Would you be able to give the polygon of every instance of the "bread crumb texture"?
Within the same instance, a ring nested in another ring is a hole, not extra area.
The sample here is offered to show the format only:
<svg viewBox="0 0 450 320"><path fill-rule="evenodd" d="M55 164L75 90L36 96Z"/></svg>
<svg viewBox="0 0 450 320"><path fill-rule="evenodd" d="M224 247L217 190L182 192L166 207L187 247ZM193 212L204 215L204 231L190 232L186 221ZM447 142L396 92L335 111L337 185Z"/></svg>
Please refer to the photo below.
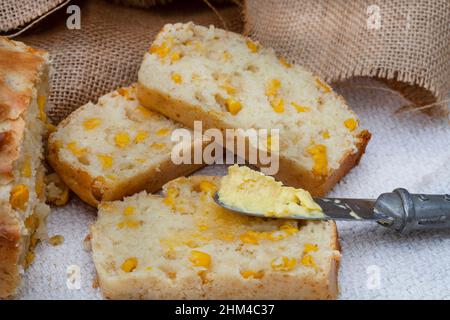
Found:
<svg viewBox="0 0 450 320"><path fill-rule="evenodd" d="M80 108L58 127L56 132L51 135L50 142L58 147L58 155L61 160L69 163L75 167L88 172L94 177L101 176L108 180L120 179L133 176L142 168L142 164L154 163L169 154L174 143L170 141L171 131L181 126L166 118L141 106L135 95L135 86L121 88L100 98L97 104L90 103ZM154 143L158 143L158 148L151 147ZM149 154L149 148L153 148L153 152Z"/></svg>
<svg viewBox="0 0 450 320"><path fill-rule="evenodd" d="M220 122L219 126L229 128L245 128L280 129L280 155L316 176L327 177L334 170L339 168L342 161L349 155L358 152L358 144L363 142L358 117L346 104L342 97L333 92L328 84L299 65L289 64L282 58L277 57L273 49L263 47L258 43L238 34L216 28L199 26L192 23L166 24L145 55L139 74L139 82L143 89L149 92L157 92L175 101L182 101L185 105L196 106L198 112ZM169 116L176 114L173 110L155 108L159 111ZM154 108L154 104L148 103L147 107ZM183 121L182 114L179 121Z"/></svg>
<svg viewBox="0 0 450 320"><path fill-rule="evenodd" d="M149 180L154 181L159 179L163 182L158 187L168 181L163 177L170 177L174 175L173 165L171 161L171 151L176 142L171 141L172 131L183 126L169 119L142 106L136 98L136 88L134 84L117 90L100 97L96 104L89 103L79 108L58 125L57 129L49 138L50 163L72 190L88 203L95 205L101 200L119 199L126 195L145 189L149 184ZM187 166L182 169L180 165L177 171L188 170ZM160 171L158 177L152 172ZM177 172L181 174L186 172Z"/></svg>
<svg viewBox="0 0 450 320"><path fill-rule="evenodd" d="M217 177L193 176L188 178L179 178L166 184L163 196L140 193L127 198L122 201L104 202L99 205L98 219L91 229L93 255L102 291L106 297L116 299L321 299L335 298L337 294L337 266L340 256L334 222L321 222L266 219L242 216L219 207L213 200L214 193L218 188L221 180Z"/></svg>

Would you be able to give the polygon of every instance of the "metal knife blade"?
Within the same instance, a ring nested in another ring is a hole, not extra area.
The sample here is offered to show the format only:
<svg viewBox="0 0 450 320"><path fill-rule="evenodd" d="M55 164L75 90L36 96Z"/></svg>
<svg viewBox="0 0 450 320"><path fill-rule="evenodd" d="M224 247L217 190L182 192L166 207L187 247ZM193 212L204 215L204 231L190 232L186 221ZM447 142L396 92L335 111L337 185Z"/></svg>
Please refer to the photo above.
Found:
<svg viewBox="0 0 450 320"><path fill-rule="evenodd" d="M386 219L386 216L374 209L376 200L370 199L320 198L315 198L316 203L323 209L324 216L320 217L314 217L295 215L286 216L280 217L286 219L315 220L319 220L370 221L382 221ZM214 201L219 205L224 208L244 215L267 218L264 213L250 212L234 207L222 202L219 197L217 191L214 196Z"/></svg>

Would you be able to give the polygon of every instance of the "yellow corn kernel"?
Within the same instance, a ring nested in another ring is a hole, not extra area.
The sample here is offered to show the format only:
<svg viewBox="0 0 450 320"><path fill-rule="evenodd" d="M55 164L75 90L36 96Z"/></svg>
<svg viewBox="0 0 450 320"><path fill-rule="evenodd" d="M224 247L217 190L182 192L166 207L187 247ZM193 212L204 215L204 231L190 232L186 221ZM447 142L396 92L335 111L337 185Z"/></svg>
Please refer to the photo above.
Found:
<svg viewBox="0 0 450 320"><path fill-rule="evenodd" d="M45 111L46 97L44 96L38 96L37 98L37 102L39 109L39 116L40 120L45 122L47 118L46 115Z"/></svg>
<svg viewBox="0 0 450 320"><path fill-rule="evenodd" d="M179 190L175 188L169 188L167 191L167 195L164 200L163 203L170 206L174 209L175 209L175 205L174 200L179 194Z"/></svg>
<svg viewBox="0 0 450 320"><path fill-rule="evenodd" d="M83 123L84 128L87 130L91 130L95 128L101 124L101 120L97 118L92 118L85 120Z"/></svg>
<svg viewBox="0 0 450 320"><path fill-rule="evenodd" d="M122 88L117 89L117 92L127 100L133 101L134 100L136 99L131 95L136 92L136 88L134 87L125 88L121 87Z"/></svg>
<svg viewBox="0 0 450 320"><path fill-rule="evenodd" d="M271 99L270 103L273 109L276 113L283 113L284 111L284 103L283 99L282 99L278 97L273 98L275 99Z"/></svg>
<svg viewBox="0 0 450 320"><path fill-rule="evenodd" d="M259 243L258 234L257 232L252 231L248 231L240 235L240 239L243 243L250 244L255 244L255 245Z"/></svg>
<svg viewBox="0 0 450 320"><path fill-rule="evenodd" d="M358 123L355 119L351 118L350 118L344 121L344 123L345 127L348 128L351 132L355 130L357 128L358 124Z"/></svg>
<svg viewBox="0 0 450 320"><path fill-rule="evenodd" d="M272 269L279 271L288 271L293 270L297 263L297 261L295 258L291 258L284 256L272 260L271 265Z"/></svg>
<svg viewBox="0 0 450 320"><path fill-rule="evenodd" d="M120 132L115 135L115 143L119 148L123 148L127 146L129 144L130 140L130 139L129 135L125 132Z"/></svg>
<svg viewBox="0 0 450 320"><path fill-rule="evenodd" d="M177 73L173 73L171 77L171 78L173 81L174 82L177 84L181 84L182 83L182 79L181 75Z"/></svg>
<svg viewBox="0 0 450 320"><path fill-rule="evenodd" d="M323 82L318 78L316 78L316 85L320 90L321 88L324 93L328 93L332 91L330 87L325 83Z"/></svg>
<svg viewBox="0 0 450 320"><path fill-rule="evenodd" d="M157 129L156 134L158 136L164 136L166 135L171 131L167 128L162 128L158 130Z"/></svg>
<svg viewBox="0 0 450 320"><path fill-rule="evenodd" d="M230 84L227 82L223 84L219 87L225 90L229 95L232 95L236 93L236 89Z"/></svg>
<svg viewBox="0 0 450 320"><path fill-rule="evenodd" d="M152 54L156 54L161 58L165 57L170 52L171 48L171 46L166 43L168 42L165 41L160 44L162 45L155 45L157 44L152 45L149 51Z"/></svg>
<svg viewBox="0 0 450 320"><path fill-rule="evenodd" d="M135 207L133 206L128 206L123 210L123 214L126 216L129 216L134 214L135 210Z"/></svg>
<svg viewBox="0 0 450 320"><path fill-rule="evenodd" d="M31 169L30 156L26 156L24 159L24 161L22 169L22 175L27 178L31 177L32 171Z"/></svg>
<svg viewBox="0 0 450 320"><path fill-rule="evenodd" d="M40 240L39 237L38 239L35 233L33 233L30 238L30 248L35 248L37 244Z"/></svg>
<svg viewBox="0 0 450 320"><path fill-rule="evenodd" d="M199 187L202 192L210 193L214 193L217 189L217 187L214 183L207 181L202 181L201 183L200 181Z"/></svg>
<svg viewBox="0 0 450 320"><path fill-rule="evenodd" d="M79 148L78 149L77 144L75 141L71 141L73 142L68 143L67 147L72 153L74 155L78 157L84 155L86 152L87 151L86 148Z"/></svg>
<svg viewBox="0 0 450 320"><path fill-rule="evenodd" d="M31 233L39 227L40 221L39 223L39 219L35 214L31 214L33 215L30 215L25 219L24 224L25 226L30 232Z"/></svg>
<svg viewBox="0 0 450 320"><path fill-rule="evenodd" d="M207 277L208 274L206 270L201 270L197 272L197 274L200 278L202 282L202 284L206 284L210 282L208 278Z"/></svg>
<svg viewBox="0 0 450 320"><path fill-rule="evenodd" d="M330 138L330 134L329 134L328 130L323 130L321 134L324 139L328 139Z"/></svg>
<svg viewBox="0 0 450 320"><path fill-rule="evenodd" d="M48 241L50 245L55 246L61 245L64 241L64 237L61 235L56 235L52 237L48 239Z"/></svg>
<svg viewBox="0 0 450 320"><path fill-rule="evenodd" d="M240 271L240 273L244 279L247 279L251 277L255 279L259 279L263 278L264 274L264 271L262 270L258 271L248 270L242 270L244 271Z"/></svg>
<svg viewBox="0 0 450 320"><path fill-rule="evenodd" d="M164 149L166 145L163 143L158 143L154 142L156 143L152 143L151 147L157 150L162 150Z"/></svg>
<svg viewBox="0 0 450 320"><path fill-rule="evenodd" d="M146 159L142 158L136 158L135 161L142 164L146 162Z"/></svg>
<svg viewBox="0 0 450 320"><path fill-rule="evenodd" d="M50 123L46 123L45 128L46 126L46 134L48 135L56 131L56 126L54 126L54 125Z"/></svg>
<svg viewBox="0 0 450 320"><path fill-rule="evenodd" d="M223 54L223 58L225 61L229 61L230 60L232 56L231 55L228 51L224 51Z"/></svg>
<svg viewBox="0 0 450 320"><path fill-rule="evenodd" d="M130 273L128 272L133 272L136 268L138 264L138 262L137 258L133 257L129 257L131 258L126 259L123 263L121 267L121 269L125 272Z"/></svg>
<svg viewBox="0 0 450 320"><path fill-rule="evenodd" d="M308 108L310 107L302 106L294 102L292 102L291 105L299 112L308 112L312 109Z"/></svg>
<svg viewBox="0 0 450 320"><path fill-rule="evenodd" d="M248 48L253 53L254 53L258 52L259 48L259 46L254 42L250 40L248 40L247 39L246 44Z"/></svg>
<svg viewBox="0 0 450 320"><path fill-rule="evenodd" d="M181 59L181 54L178 52L174 53L171 56L171 62L175 62Z"/></svg>
<svg viewBox="0 0 450 320"><path fill-rule="evenodd" d="M269 81L266 86L266 92L265 92L267 96L272 97L277 95L279 90L281 86L281 82L277 79L273 79Z"/></svg>
<svg viewBox="0 0 450 320"><path fill-rule="evenodd" d="M318 251L318 245L316 244L309 243L305 243L304 246L304 251L305 253L316 252Z"/></svg>
<svg viewBox="0 0 450 320"><path fill-rule="evenodd" d="M317 267L316 263L314 259L311 255L307 254L306 254L302 257L301 262L301 264L304 266L308 267L312 267L316 269Z"/></svg>
<svg viewBox="0 0 450 320"><path fill-rule="evenodd" d="M326 146L321 144L317 144L317 145L310 146L307 150L307 151L312 157L314 162L313 169L313 173L317 175L326 175L328 171L327 151Z"/></svg>
<svg viewBox="0 0 450 320"><path fill-rule="evenodd" d="M31 264L34 260L35 259L35 255L33 251L29 251L26 255L23 264L24 269L27 269Z"/></svg>
<svg viewBox="0 0 450 320"><path fill-rule="evenodd" d="M149 134L149 132L143 130L139 130L141 131L138 131L134 139L134 142L137 143L144 141L148 136Z"/></svg>
<svg viewBox="0 0 450 320"><path fill-rule="evenodd" d="M192 250L190 255L189 260L194 266L199 267L209 268L211 265L211 256L208 254L201 251L196 250Z"/></svg>
<svg viewBox="0 0 450 320"><path fill-rule="evenodd" d="M239 113L239 112L242 108L242 106L240 102L234 99L230 98L227 98L225 102L226 109L233 115L235 115Z"/></svg>
<svg viewBox="0 0 450 320"><path fill-rule="evenodd" d="M196 223L197 226L200 231L205 231L209 229L209 226L207 224L198 222L199 223Z"/></svg>
<svg viewBox="0 0 450 320"><path fill-rule="evenodd" d="M286 61L282 56L280 59L279 57L279 61L284 67L288 68L291 68L292 66L291 64Z"/></svg>
<svg viewBox="0 0 450 320"><path fill-rule="evenodd" d="M136 108L136 110L138 110L141 114L142 115L146 118L148 118L152 116L153 115L152 111L151 111L143 106L142 105L138 105Z"/></svg>
<svg viewBox="0 0 450 320"><path fill-rule="evenodd" d="M112 157L108 155L98 154L97 157L101 163L103 169L108 169L112 167L113 163L113 159Z"/></svg>
<svg viewBox="0 0 450 320"><path fill-rule="evenodd" d="M280 226L280 230L281 230L288 234L288 235L292 235L300 231L299 230L297 227L296 227L292 225L288 224L283 224L285 225Z"/></svg>
<svg viewBox="0 0 450 320"><path fill-rule="evenodd" d="M136 228L142 225L142 221L140 220L132 220L132 219L130 220L122 221L117 224L118 229L121 229L125 227L132 228Z"/></svg>
<svg viewBox="0 0 450 320"><path fill-rule="evenodd" d="M29 191L27 186L22 184L20 184L13 187L10 193L10 197L9 201L12 208L15 209L25 210L26 205L29 199Z"/></svg>
<svg viewBox="0 0 450 320"><path fill-rule="evenodd" d="M67 186L64 186L64 187L61 194L60 194L57 199L56 197L53 201L54 205L58 206L62 206L66 204L68 202L69 198L69 190Z"/></svg>

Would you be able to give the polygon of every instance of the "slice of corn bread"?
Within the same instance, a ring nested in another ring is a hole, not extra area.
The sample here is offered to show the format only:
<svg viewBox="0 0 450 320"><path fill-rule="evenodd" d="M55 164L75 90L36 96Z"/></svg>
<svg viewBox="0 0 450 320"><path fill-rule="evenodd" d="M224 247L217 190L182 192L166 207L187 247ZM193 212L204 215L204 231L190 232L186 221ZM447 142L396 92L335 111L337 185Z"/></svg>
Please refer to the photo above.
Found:
<svg viewBox="0 0 450 320"><path fill-rule="evenodd" d="M182 128L182 126L163 116L141 106L136 97L134 85L107 94L99 98L98 104L89 103L79 108L59 124L56 131L49 137L49 162L65 183L84 201L94 206L103 200L116 200L145 189L150 192L157 191L166 182L179 176L187 174L201 167L202 165L187 164L175 165L171 159L171 150L175 143L171 141L171 134L174 129Z"/></svg>
<svg viewBox="0 0 450 320"><path fill-rule="evenodd" d="M45 168L42 163L43 157L43 146L42 137L46 132L46 122L45 103L47 94L49 65L49 56L47 52L29 47L20 42L12 41L0 36L0 298L4 298L14 294L20 280L20 274L34 259L33 249L39 239L46 236L44 224L44 220L49 212L49 208L45 203L45 186L44 182Z"/></svg>
<svg viewBox="0 0 450 320"><path fill-rule="evenodd" d="M332 89L319 78L297 65L291 65L281 58L277 57L272 49L264 48L259 44L243 36L216 28L177 23L165 25L144 57L139 73L138 96L142 104L188 126L193 126L194 120L202 120L204 128L280 129L280 168L275 178L288 185L305 188L314 195L322 195L335 185L359 160L371 135L360 127L358 117Z"/></svg>
<svg viewBox="0 0 450 320"><path fill-rule="evenodd" d="M98 219L91 229L91 244L100 286L105 297L115 299L333 299L338 295L337 276L340 255L336 227L333 222L294 221L282 219L267 219L243 216L221 208L213 201L213 195L221 181L219 177L194 176L187 178L179 178L164 185L164 196L153 195L143 192L116 202L104 202L99 205Z"/></svg>

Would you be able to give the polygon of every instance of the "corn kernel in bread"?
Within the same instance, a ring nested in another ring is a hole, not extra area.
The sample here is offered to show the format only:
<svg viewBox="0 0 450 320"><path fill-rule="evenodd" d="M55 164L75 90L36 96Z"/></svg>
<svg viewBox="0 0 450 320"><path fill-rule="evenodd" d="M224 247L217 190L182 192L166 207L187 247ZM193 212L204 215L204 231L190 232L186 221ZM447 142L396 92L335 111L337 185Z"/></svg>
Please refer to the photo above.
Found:
<svg viewBox="0 0 450 320"><path fill-rule="evenodd" d="M228 168L228 175L222 178L218 192L219 200L229 208L233 208L241 211L269 217L283 217L296 215L311 218L320 218L324 217L321 207L317 204L306 190L284 186L272 177L268 176L244 166L233 165Z"/></svg>
<svg viewBox="0 0 450 320"><path fill-rule="evenodd" d="M330 87L319 78L297 65L290 65L277 57L272 49L265 48L243 36L216 28L177 23L164 26L145 56L139 72L138 96L142 104L188 126L193 126L194 120L202 120L204 128L231 128L280 129L280 169L276 177L285 184L304 188L316 195L323 195L358 162L370 137L369 132L361 128L356 114L349 109L342 97L334 93ZM175 54L180 57L174 61L170 58Z"/></svg>
<svg viewBox="0 0 450 320"><path fill-rule="evenodd" d="M39 239L45 236L44 220L49 211L49 207L45 203L45 185L44 181L45 169L42 163L43 157L43 147L42 138L46 131L46 120L45 105L47 93L49 65L49 56L47 52L29 47L20 42L12 41L0 36L0 298L4 298L14 294L20 280L20 274L34 259L33 249Z"/></svg>
<svg viewBox="0 0 450 320"><path fill-rule="evenodd" d="M171 151L174 144L171 140L172 130L182 127L173 121L145 108L138 103L135 94L135 85L125 88L121 88L100 98L97 104L89 103L78 109L58 125L57 130L49 137L49 162L65 183L84 201L94 206L103 200L115 200L145 189L151 192L158 190L164 183L178 176L190 173L202 166L189 164L175 165L171 160Z"/></svg>
<svg viewBox="0 0 450 320"><path fill-rule="evenodd" d="M101 289L105 297L115 299L329 299L337 297L337 273L340 256L336 228L333 222L294 221L281 219L271 220L237 215L216 205L212 197L220 182L219 177L194 176L187 178L179 178L164 185L164 196L153 195L142 192L120 201L104 202L99 205L98 219L91 229L91 241L94 261Z"/></svg>

